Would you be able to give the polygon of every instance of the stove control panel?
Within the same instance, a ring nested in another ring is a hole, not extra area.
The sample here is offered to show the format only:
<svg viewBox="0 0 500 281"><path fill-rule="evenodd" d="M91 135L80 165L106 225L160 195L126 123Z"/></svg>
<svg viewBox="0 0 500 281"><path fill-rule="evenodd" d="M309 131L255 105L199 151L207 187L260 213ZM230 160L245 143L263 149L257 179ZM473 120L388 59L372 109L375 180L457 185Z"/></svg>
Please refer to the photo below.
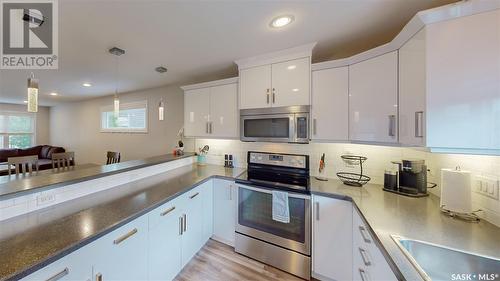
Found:
<svg viewBox="0 0 500 281"><path fill-rule="evenodd" d="M304 169L308 168L308 160L309 160L307 155L297 155L283 154L279 154L260 152L249 152L249 157L247 161L249 163L271 165L285 167L299 168Z"/></svg>

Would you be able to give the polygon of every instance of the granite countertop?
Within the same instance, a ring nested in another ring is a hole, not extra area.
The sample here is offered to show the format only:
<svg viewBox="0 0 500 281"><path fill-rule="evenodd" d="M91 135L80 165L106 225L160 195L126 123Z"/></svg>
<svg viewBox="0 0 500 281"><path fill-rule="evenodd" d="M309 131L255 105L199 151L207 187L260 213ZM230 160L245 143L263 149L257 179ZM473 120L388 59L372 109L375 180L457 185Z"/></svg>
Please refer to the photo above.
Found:
<svg viewBox="0 0 500 281"><path fill-rule="evenodd" d="M18 180L0 182L0 200L10 198L63 186L106 176L159 164L168 162L183 158L194 156L194 153L186 153L181 156L177 156L170 154L161 155L139 160L133 160L115 164L105 165L98 165L83 169L77 169L72 171L68 171L64 173L57 173L41 174L36 176L23 178Z"/></svg>
<svg viewBox="0 0 500 281"><path fill-rule="evenodd" d="M16 217L0 222L0 280L16 280L23 277L77 249L95 240L172 199L188 191L212 177L235 178L245 170L237 168L231 169L213 165L199 166L195 164L177 168L167 172L73 200L44 209Z"/></svg>
<svg viewBox="0 0 500 281"><path fill-rule="evenodd" d="M87 163L85 164L81 164L73 166L71 166L68 168L55 169L41 170L37 172L35 171L30 175L22 176L22 175L17 177L14 175L9 176L9 175L0 176L0 185L6 183L15 181L19 181L30 178L30 177L34 177L52 174L58 174L72 172L77 170L81 170L90 168L94 168L101 165L91 163Z"/></svg>
<svg viewBox="0 0 500 281"><path fill-rule="evenodd" d="M500 258L500 228L484 220L474 223L452 218L440 212L440 198L432 194L428 197L414 198L403 196L383 191L380 185L367 184L363 187L347 186L335 178L325 182L317 180L311 176L311 193L352 201L379 240L383 247L382 252L392 260L406 280L423 280L389 235L395 234L407 238L429 242L477 254Z"/></svg>

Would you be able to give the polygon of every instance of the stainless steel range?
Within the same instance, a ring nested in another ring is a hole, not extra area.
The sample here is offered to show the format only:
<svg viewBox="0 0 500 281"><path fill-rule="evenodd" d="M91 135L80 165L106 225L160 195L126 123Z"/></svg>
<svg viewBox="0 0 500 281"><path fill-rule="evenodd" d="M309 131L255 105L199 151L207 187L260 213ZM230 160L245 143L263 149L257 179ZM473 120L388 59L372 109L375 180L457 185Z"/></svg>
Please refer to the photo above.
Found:
<svg viewBox="0 0 500 281"><path fill-rule="evenodd" d="M236 227L236 237L235 248L237 252L286 271L309 281L311 268L311 223L310 219L311 205L311 200L309 182L309 157L305 155L280 154L260 152L248 152L247 162L248 166L246 178L241 178L236 180L238 187L238 215ZM273 220L272 209L273 201L272 190L286 191L288 193L289 223L285 223Z"/></svg>

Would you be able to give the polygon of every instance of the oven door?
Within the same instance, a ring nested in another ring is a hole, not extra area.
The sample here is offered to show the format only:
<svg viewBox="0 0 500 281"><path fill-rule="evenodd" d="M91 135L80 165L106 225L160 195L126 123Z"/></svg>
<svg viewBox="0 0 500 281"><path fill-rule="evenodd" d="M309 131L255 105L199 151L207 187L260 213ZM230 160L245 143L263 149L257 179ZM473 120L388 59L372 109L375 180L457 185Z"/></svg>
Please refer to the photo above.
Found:
<svg viewBox="0 0 500 281"><path fill-rule="evenodd" d="M274 244L306 255L310 255L310 200L310 196L301 194L291 193L288 195L290 215L290 223L277 222L272 219L272 191L264 188L259 188L243 185L238 185L238 215L236 227L236 231L242 234Z"/></svg>
<svg viewBox="0 0 500 281"><path fill-rule="evenodd" d="M241 120L240 129L241 127L240 138L243 141L255 141L278 142L294 142L295 138L295 133L294 114L271 114L267 115L255 115L241 116Z"/></svg>

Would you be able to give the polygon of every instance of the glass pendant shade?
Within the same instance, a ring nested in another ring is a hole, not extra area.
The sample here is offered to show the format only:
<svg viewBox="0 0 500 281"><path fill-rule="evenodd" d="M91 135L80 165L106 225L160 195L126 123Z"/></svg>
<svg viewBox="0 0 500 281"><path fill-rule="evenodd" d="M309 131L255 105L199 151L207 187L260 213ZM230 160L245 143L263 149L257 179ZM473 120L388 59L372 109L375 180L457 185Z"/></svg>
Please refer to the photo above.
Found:
<svg viewBox="0 0 500 281"><path fill-rule="evenodd" d="M33 78L35 77L32 74L31 78L28 78L27 100L27 111L30 112L38 112L38 90L39 92L38 85L38 80Z"/></svg>
<svg viewBox="0 0 500 281"><path fill-rule="evenodd" d="M158 109L159 119L161 121L165 120L164 119L164 102L162 101L160 101Z"/></svg>
<svg viewBox="0 0 500 281"><path fill-rule="evenodd" d="M120 106L120 102L118 96L115 95L114 100L114 115L117 119L119 116Z"/></svg>

